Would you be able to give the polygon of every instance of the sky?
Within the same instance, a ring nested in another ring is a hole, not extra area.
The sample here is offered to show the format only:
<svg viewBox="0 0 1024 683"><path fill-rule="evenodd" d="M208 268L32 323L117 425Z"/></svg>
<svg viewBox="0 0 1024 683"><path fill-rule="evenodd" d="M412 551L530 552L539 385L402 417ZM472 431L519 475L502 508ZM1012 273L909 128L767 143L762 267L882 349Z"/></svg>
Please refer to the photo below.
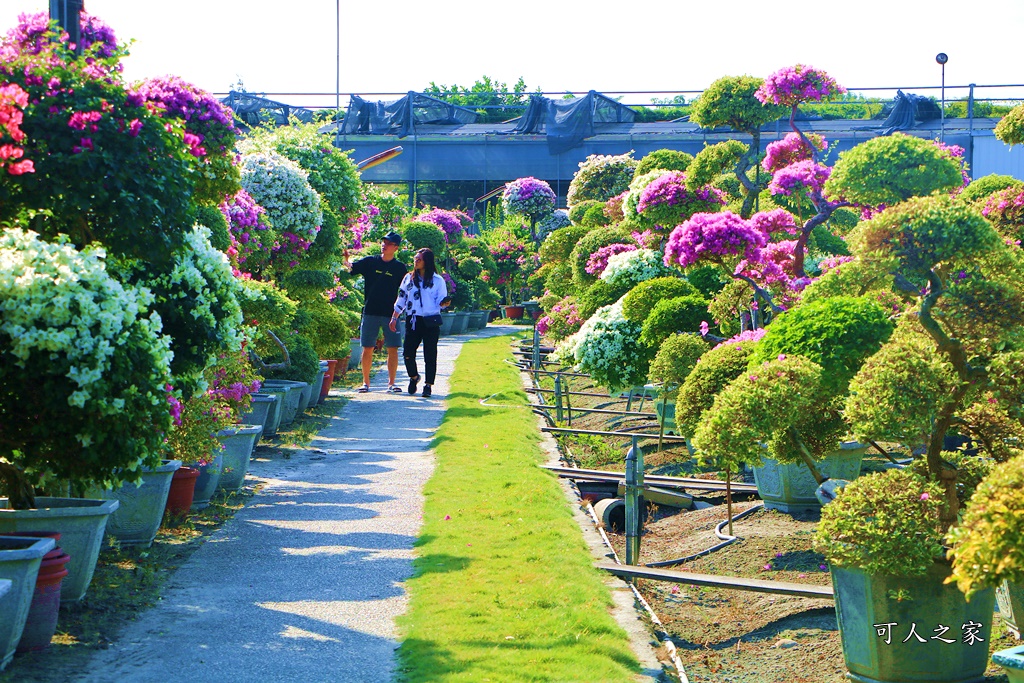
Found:
<svg viewBox="0 0 1024 683"><path fill-rule="evenodd" d="M636 0L632 3L568 0L543 3L454 0L370 2L331 0L85 0L86 9L112 26L120 40L134 40L123 74L129 80L173 74L213 93L225 93L240 79L246 90L299 106L335 106L335 92L359 94L377 99L395 99L384 95L424 89L430 84L470 86L484 75L512 86L521 76L529 89L553 93L594 90L610 94L632 91L699 91L721 76L747 74L761 77L799 62L823 69L849 89L939 86L944 76L935 54L949 55L944 74L947 100L967 96L966 85L1024 85L1024 67L1019 46L1024 33L1024 1L992 0L975 5L943 0L924 3L905 0L782 0L773 4L748 0L697 3L674 0ZM21 12L47 11L49 0L0 0L0 32L6 33ZM976 98L1023 97L1024 86L1014 91L978 88ZM672 94L623 95L624 103L640 103ZM315 98L271 93L326 93ZM891 97L891 91L864 93Z"/></svg>

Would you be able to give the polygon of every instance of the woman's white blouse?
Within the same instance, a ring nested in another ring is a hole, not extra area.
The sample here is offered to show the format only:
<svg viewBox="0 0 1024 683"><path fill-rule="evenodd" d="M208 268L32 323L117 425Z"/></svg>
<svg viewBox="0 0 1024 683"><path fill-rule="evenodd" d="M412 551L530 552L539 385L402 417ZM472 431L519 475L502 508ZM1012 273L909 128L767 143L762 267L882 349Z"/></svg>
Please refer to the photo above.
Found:
<svg viewBox="0 0 1024 683"><path fill-rule="evenodd" d="M440 302L448 296L446 283L441 274L435 274L429 287L425 286L421 279L418 286L414 280L414 271L405 275L400 285L397 299L394 308L396 315L406 312L407 317L436 315L441 312Z"/></svg>

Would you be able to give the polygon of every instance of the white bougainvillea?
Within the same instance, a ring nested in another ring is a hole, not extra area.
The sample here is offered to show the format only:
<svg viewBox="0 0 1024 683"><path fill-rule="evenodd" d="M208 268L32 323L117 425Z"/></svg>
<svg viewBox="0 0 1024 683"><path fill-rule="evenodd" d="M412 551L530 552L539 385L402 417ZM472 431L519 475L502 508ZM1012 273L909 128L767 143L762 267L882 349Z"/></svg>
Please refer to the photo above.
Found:
<svg viewBox="0 0 1024 683"><path fill-rule="evenodd" d="M241 185L259 205L263 207L274 229L282 237L282 248L286 249L301 243L303 250L315 240L323 221L320 197L308 182L308 174L295 163L284 157L276 154L253 153L244 155L241 162Z"/></svg>
<svg viewBox="0 0 1024 683"><path fill-rule="evenodd" d="M646 351L638 343L642 325L627 320L622 312L622 301L600 308L582 326L580 330L560 344L555 352L563 362L573 363L578 370L590 374L594 380L613 391L643 383L646 379L649 362Z"/></svg>
<svg viewBox="0 0 1024 683"><path fill-rule="evenodd" d="M630 283L632 287L641 282L663 276L670 275L674 272L663 264L663 253L648 249L640 249L614 254L608 258L607 265L599 277L614 286Z"/></svg>

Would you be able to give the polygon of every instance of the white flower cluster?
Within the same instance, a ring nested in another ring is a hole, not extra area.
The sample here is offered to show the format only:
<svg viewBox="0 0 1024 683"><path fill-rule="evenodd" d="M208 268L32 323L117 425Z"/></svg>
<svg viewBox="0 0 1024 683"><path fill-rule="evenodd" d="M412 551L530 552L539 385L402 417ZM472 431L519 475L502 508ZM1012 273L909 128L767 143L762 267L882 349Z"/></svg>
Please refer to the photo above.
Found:
<svg viewBox="0 0 1024 683"><path fill-rule="evenodd" d="M77 388L68 395L67 404L81 409L89 400L90 412L116 416L124 407L124 400L104 390L93 390L111 368L111 359L115 354L128 352L148 355L153 368L151 386L137 387L133 390L149 396L153 405L165 400L163 388L168 379L171 356L170 338L162 335L160 316L145 311L154 299L147 289L124 286L108 274L104 262L105 250L90 247L80 252L68 244L42 242L34 232L11 228L0 233L0 341L22 369L43 362L52 367L68 366L66 376ZM78 437L86 447L91 439L87 433Z"/></svg>
<svg viewBox="0 0 1024 683"><path fill-rule="evenodd" d="M627 320L623 314L621 301L601 308L581 326L580 330L559 345L556 352L562 362L573 362L578 370L588 373L600 384L614 390L642 383L647 375L647 362L638 341L642 325Z"/></svg>
<svg viewBox="0 0 1024 683"><path fill-rule="evenodd" d="M308 183L308 173L287 158L276 154L253 153L243 156L241 164L241 185L266 212L274 229L280 234L291 233L310 242L314 241L322 223L322 213L320 196Z"/></svg>
<svg viewBox="0 0 1024 683"><path fill-rule="evenodd" d="M599 277L614 286L630 283L634 286L644 281L664 276L671 275L673 271L664 265L662 253L648 249L640 249L611 255L606 267Z"/></svg>
<svg viewBox="0 0 1024 683"><path fill-rule="evenodd" d="M542 238L556 230L571 225L568 211L564 209L556 209L543 219L537 223L536 229L538 237Z"/></svg>

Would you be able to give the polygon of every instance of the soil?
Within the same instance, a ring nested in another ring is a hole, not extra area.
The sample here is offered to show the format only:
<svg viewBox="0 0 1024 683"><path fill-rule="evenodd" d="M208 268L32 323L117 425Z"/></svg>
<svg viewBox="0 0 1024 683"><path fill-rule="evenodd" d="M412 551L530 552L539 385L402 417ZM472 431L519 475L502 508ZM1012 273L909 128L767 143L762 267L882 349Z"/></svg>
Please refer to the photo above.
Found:
<svg viewBox="0 0 1024 683"><path fill-rule="evenodd" d="M693 683L838 683L847 681L833 601L737 590L708 588L639 579L638 586L679 653L687 678ZM733 533L739 540L707 555L669 568L682 571L829 586L832 582L824 558L812 549L812 537L820 517L818 512L793 515L761 509L733 524ZM722 542L715 534L715 527L727 518L724 494L695 494L695 509L649 508L641 539L640 564L678 559L700 552ZM701 471L684 446L677 443L658 444L659 424L653 417L577 413L558 426L584 430L631 431L641 434L646 473L722 478L723 473ZM628 439L613 436L577 435L557 437L570 465L623 472ZM606 410L627 411L627 399L616 395L603 397L570 396L574 408L597 407ZM989 645L991 651L1019 645L996 616ZM619 559L625 558L625 537L615 528L605 531ZM733 515L761 504L755 496L734 496ZM585 378L572 378L571 391L584 393L605 391ZM1008 681L1001 668L990 663L984 683L1000 683ZM628 409L653 413L652 401L634 397ZM883 467L883 458L866 458L864 468L868 472ZM554 403L552 394L540 394L548 407ZM539 386L552 389L552 380L544 378ZM754 482L748 471L743 480Z"/></svg>

